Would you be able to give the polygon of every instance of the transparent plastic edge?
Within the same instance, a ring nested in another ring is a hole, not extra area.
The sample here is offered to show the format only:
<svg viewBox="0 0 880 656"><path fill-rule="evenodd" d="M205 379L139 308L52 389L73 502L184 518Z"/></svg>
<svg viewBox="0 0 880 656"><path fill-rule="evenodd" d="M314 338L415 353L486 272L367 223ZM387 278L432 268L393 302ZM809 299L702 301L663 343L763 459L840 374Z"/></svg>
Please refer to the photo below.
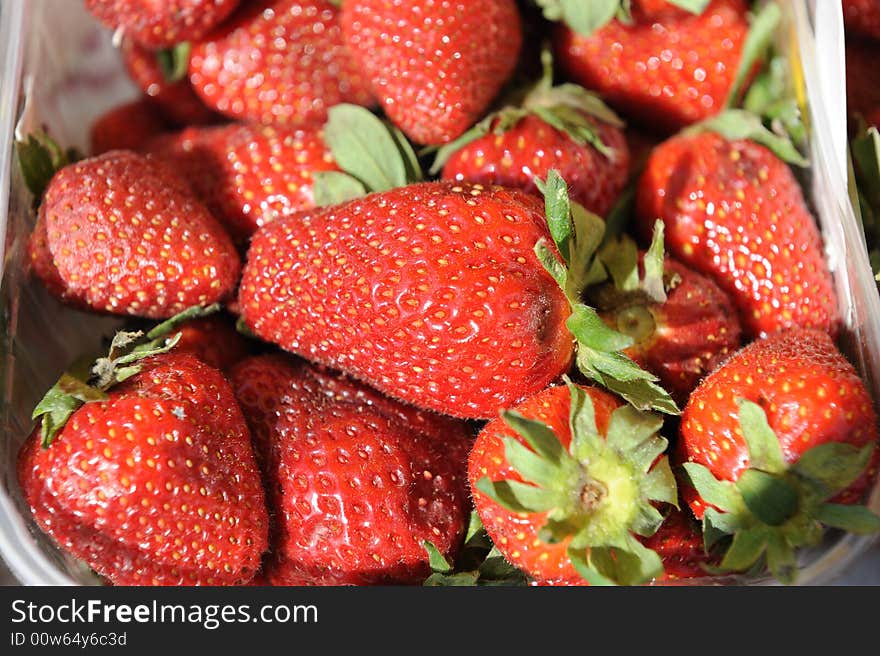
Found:
<svg viewBox="0 0 880 656"><path fill-rule="evenodd" d="M28 20L28 10L26 0L4 0L0 15L0 62L3 66L3 73L0 77L0 170L0 235L6 235L10 200L13 154L14 129L19 102ZM32 537L25 518L21 516L13 501L4 488L0 485L0 552L4 561L16 578L25 585L78 585L75 581L55 567L42 552ZM5 259L5 238L0 240L0 262ZM0 277L4 273L0 266Z"/></svg>
<svg viewBox="0 0 880 656"><path fill-rule="evenodd" d="M849 290L860 288L866 291L863 308L849 308L848 321L858 322L858 329L864 338L856 346L864 363L874 376L868 382L873 399L880 398L880 354L869 349L866 344L880 345L880 300L868 258L864 236L850 201L847 158L848 149L846 122L839 117L846 117L846 102L843 16L840 4L823 0L807 0L793 3L799 39L799 49L812 125L810 158L814 177L826 189L826 194L817 200L823 232L840 285ZM877 537L848 534L838 539L817 559L801 568L798 579L805 585L819 585L833 581L849 565L877 541ZM875 485L869 504L876 513L880 509L880 486ZM817 43L822 43L823 51L817 52Z"/></svg>
<svg viewBox="0 0 880 656"><path fill-rule="evenodd" d="M830 239L837 250L833 262L848 285L874 284L865 249L847 249L847 245L865 243L849 199L846 168L846 132L831 118L846 110L840 73L843 69L843 31L842 14L839 4L822 0L796 0L792 3L796 20L800 53L813 126L810 154L815 174L833 193L822 209L824 230L831 230ZM27 585L82 585L63 572L46 558L32 538L25 518L21 516L12 500L0 485L0 554L18 580ZM6 67L0 80L0 98L18 101L28 22L28 0L4 0L0 16L0 62ZM832 580L858 555L874 543L876 539L847 535L838 540L813 562L804 566L798 579L802 584L815 585ZM18 102L3 102L0 106L0 235L6 235L9 198L13 129ZM875 294L867 299L869 316L880 317L880 297ZM875 322L864 327L874 335L871 343L880 345L880 323ZM852 257L858 279L850 280L843 264ZM821 58L816 57L816 41L834 46L834 52L823 52ZM880 353L865 353L873 362L875 372L880 372ZM875 488L873 508L877 509L879 498ZM0 259L4 254L4 240L0 238ZM872 390L874 397L880 398L876 382ZM774 585L766 580L753 583ZM830 220L830 216L841 217L838 221Z"/></svg>

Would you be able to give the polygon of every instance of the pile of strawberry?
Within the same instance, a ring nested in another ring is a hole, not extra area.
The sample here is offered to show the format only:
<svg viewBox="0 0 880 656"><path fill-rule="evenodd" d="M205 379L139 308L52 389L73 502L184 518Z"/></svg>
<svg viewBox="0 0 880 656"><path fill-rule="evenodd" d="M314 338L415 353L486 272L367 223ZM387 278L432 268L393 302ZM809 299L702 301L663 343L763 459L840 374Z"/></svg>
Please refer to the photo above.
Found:
<svg viewBox="0 0 880 656"><path fill-rule="evenodd" d="M732 0L453 1L323 0L86 0L87 7L120 37L121 55L144 97L102 116L92 127L92 155L83 159L38 133L18 145L22 170L39 207L29 249L31 272L59 302L132 322L112 339L106 356L72 365L34 410L36 427L20 451L18 475L25 498L42 531L112 584L231 584L628 585L686 580L742 582L765 576L795 581L799 556L831 530L873 534L880 521L863 503L880 461L876 412L866 386L835 343L846 332L820 234L799 182L805 130L790 88L790 68L771 43L784 17L780 5Z"/></svg>

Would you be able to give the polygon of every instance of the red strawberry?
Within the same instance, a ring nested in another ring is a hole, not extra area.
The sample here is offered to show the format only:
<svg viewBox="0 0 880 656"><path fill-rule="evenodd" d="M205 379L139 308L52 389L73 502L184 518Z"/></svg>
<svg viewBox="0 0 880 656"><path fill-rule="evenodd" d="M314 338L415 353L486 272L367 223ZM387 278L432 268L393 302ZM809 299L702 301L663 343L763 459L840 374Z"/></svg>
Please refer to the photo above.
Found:
<svg viewBox="0 0 880 656"><path fill-rule="evenodd" d="M247 341L235 328L233 324L227 317L211 316L188 321L179 327L180 338L175 347L175 353L189 353L208 365L224 371L230 370L235 364L249 355L250 348Z"/></svg>
<svg viewBox="0 0 880 656"><path fill-rule="evenodd" d="M366 82L345 48L337 8L327 0L258 0L251 3L220 29L194 45L189 66L190 80L195 89L209 106L228 116L249 121L280 125L299 125L325 121L329 107L345 101L367 106L374 103Z"/></svg>
<svg viewBox="0 0 880 656"><path fill-rule="evenodd" d="M41 447L41 429L36 429L19 451L18 478L25 498L39 526L63 549L116 585L226 585L247 583L259 568L261 557L267 546L268 521L263 492L246 425L227 381L218 371L187 355L165 354L143 360L141 371L75 411L46 448Z"/></svg>
<svg viewBox="0 0 880 656"><path fill-rule="evenodd" d="M534 177L544 178L554 168L567 182L572 199L602 217L612 208L627 181L629 170L629 150L618 119L595 96L572 84L554 87L548 74L530 91L521 107L511 106L498 112L438 153L433 170L443 163L442 179L516 187L532 193L539 193ZM446 161L445 150L453 150Z"/></svg>
<svg viewBox="0 0 880 656"><path fill-rule="evenodd" d="M195 192L238 241L244 241L261 225L315 206L313 191L314 174L320 171L339 171L318 127L289 128L253 125L235 125L222 127L192 128L154 140L145 149L168 161L180 175L190 181Z"/></svg>
<svg viewBox="0 0 880 656"><path fill-rule="evenodd" d="M575 81L587 88L596 90L613 106L629 117L652 129L671 132L721 111L736 76L743 46L749 27L744 0L713 0L701 14L696 15L667 3L636 1L632 2L632 25L614 19L588 36L579 33L564 24L560 25L554 38L556 55L561 65Z"/></svg>
<svg viewBox="0 0 880 656"><path fill-rule="evenodd" d="M163 70L156 52L147 49L130 40L124 40L121 50L124 64L130 77L168 121L180 126L186 126L208 124L217 122L220 116L207 107L194 90L186 76L178 79L170 79L174 74Z"/></svg>
<svg viewBox="0 0 880 656"><path fill-rule="evenodd" d="M880 40L880 4L875 0L842 0L844 19L847 35L859 35L874 39Z"/></svg>
<svg viewBox="0 0 880 656"><path fill-rule="evenodd" d="M720 565L731 570L748 570L766 553L767 564L776 577L788 582L794 575L794 549L818 543L822 536L821 523L854 531L880 530L880 520L856 504L875 475L880 458L875 447L878 439L877 420L870 395L856 371L824 332L794 328L751 343L710 374L692 394L682 416L678 449L690 484L682 490L694 513L714 532L736 535Z"/></svg>
<svg viewBox="0 0 880 656"><path fill-rule="evenodd" d="M446 183L422 183L373 194L338 206L270 223L253 235L239 294L242 316L247 326L258 336L311 359L346 371L393 397L453 415L476 418L496 416L497 411L541 389L568 369L575 341L564 324L571 312L565 296L540 264L533 250L538 240L550 237L539 200L518 190Z"/></svg>
<svg viewBox="0 0 880 656"><path fill-rule="evenodd" d="M461 2L427 0L417 4L379 0L348 0L343 4L342 22L347 44L370 80L374 91L389 118L411 139L421 144L439 144L449 142L462 134L482 116L515 69L522 42L521 20L514 0L486 0L473 7Z"/></svg>
<svg viewBox="0 0 880 656"><path fill-rule="evenodd" d="M137 100L114 107L97 118L90 128L90 150L93 155L120 149L137 150L154 137L166 129L164 120L149 101L142 98Z"/></svg>
<svg viewBox="0 0 880 656"><path fill-rule="evenodd" d="M264 473L273 520L272 550L264 573L273 585L320 585L414 583L428 575L428 556L423 544L427 539L445 554L456 552L464 535L466 494L465 463L473 435L464 423L408 407L385 398L366 387L337 375L278 354L249 358L236 366L230 377L250 427Z"/></svg>
<svg viewBox="0 0 880 656"><path fill-rule="evenodd" d="M152 0L85 0L86 8L108 27L114 30L121 29L129 37L151 49L167 48L181 42L199 38L219 24L238 6L240 0L163 0L159 2Z"/></svg>
<svg viewBox="0 0 880 656"><path fill-rule="evenodd" d="M729 140L712 131L672 137L654 150L638 185L637 212L644 237L659 216L665 223L667 251L686 265L713 278L733 299L748 336L765 335L789 326L813 327L835 334L839 319L834 288L817 226L805 202L801 188L787 164L767 148L751 140Z"/></svg>
<svg viewBox="0 0 880 656"><path fill-rule="evenodd" d="M698 523L686 511L672 510L665 517L663 523L654 535L643 539L644 545L658 554L663 562L664 573L657 583L672 583L679 580L706 577L710 572L704 567L718 565L714 557L706 553L703 536Z"/></svg>
<svg viewBox="0 0 880 656"><path fill-rule="evenodd" d="M156 318L169 317L192 305L208 305L232 293L240 270L240 260L227 234L210 214L160 163L129 151L114 151L66 166L54 175L44 193L31 249L32 261L47 258L33 264L34 271L62 300L104 312Z"/></svg>
<svg viewBox="0 0 880 656"><path fill-rule="evenodd" d="M619 279L589 291L607 325L633 337L635 344L623 351L642 367L658 376L662 385L679 405L683 405L700 380L740 347L741 327L731 300L711 279L693 271L669 256L652 273L656 280L659 297L653 297L629 277L637 265L644 272L643 255L636 264L635 246L624 249L633 263L619 270ZM618 253L617 264L626 264Z"/></svg>
<svg viewBox="0 0 880 656"><path fill-rule="evenodd" d="M676 504L676 486L665 455L666 440L656 435L663 422L659 416L640 412L611 395L594 387L582 388L571 385L547 388L483 427L469 456L468 477L477 511L489 536L507 560L537 580L563 584L610 581L626 584L645 583L663 574L660 556L644 547L640 539L655 534L663 519L655 503Z"/></svg>

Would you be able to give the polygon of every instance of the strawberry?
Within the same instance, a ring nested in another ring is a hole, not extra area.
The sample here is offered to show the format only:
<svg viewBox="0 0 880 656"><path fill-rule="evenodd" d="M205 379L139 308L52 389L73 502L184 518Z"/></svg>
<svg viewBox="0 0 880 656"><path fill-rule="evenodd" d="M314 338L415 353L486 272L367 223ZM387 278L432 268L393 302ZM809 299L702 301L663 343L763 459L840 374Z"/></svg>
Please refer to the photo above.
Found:
<svg viewBox="0 0 880 656"><path fill-rule="evenodd" d="M98 360L89 378L66 373L37 406L34 416L42 421L19 450L17 471L22 493L38 525L64 550L87 563L96 572L114 585L231 585L247 583L258 570L268 543L268 519L260 477L245 422L229 384L220 372L187 354L167 354L176 341L155 336L170 327L156 327L145 343L138 333L119 333L114 339L109 357Z"/></svg>
<svg viewBox="0 0 880 656"><path fill-rule="evenodd" d="M258 0L248 4L221 28L193 45L189 66L190 81L197 92L209 106L232 118L277 125L298 125L321 122L326 119L328 108L343 101L372 106L373 102L368 86L344 45L338 10L329 0Z"/></svg>
<svg viewBox="0 0 880 656"><path fill-rule="evenodd" d="M278 354L252 357L236 365L230 378L253 435L254 445L260 457L273 520L272 549L264 571L272 585L350 585L414 583L428 574L428 555L422 545L427 539L443 553L455 554L463 538L466 518L465 463L473 435L464 423L404 406L338 374Z"/></svg>
<svg viewBox="0 0 880 656"><path fill-rule="evenodd" d="M313 208L315 204L313 189L315 172L339 171L318 127L292 128L252 125L231 125L220 127L188 128L178 133L161 137L150 142L144 149L163 159L191 183L193 190L238 241L245 241L258 227L275 219Z"/></svg>
<svg viewBox="0 0 880 656"><path fill-rule="evenodd" d="M740 347L741 327L731 300L711 279L692 270L670 257L663 258L662 250L653 250L645 254L637 253L635 244L627 238L609 241L600 256L611 271L613 280L588 290L588 295L595 303L603 319L608 325L633 338L634 344L623 352L645 369L657 375L663 388L669 391L676 402L683 405L700 380ZM655 235L659 238L663 236L661 224Z"/></svg>
<svg viewBox="0 0 880 656"><path fill-rule="evenodd" d="M121 49L123 62L129 76L161 114L171 123L178 126L186 126L216 123L221 117L206 106L195 92L186 76L189 45L167 56L172 59L170 63L162 58L165 54L152 51L128 39L123 41ZM174 61L175 57L183 58L182 62Z"/></svg>
<svg viewBox="0 0 880 656"><path fill-rule="evenodd" d="M629 152L620 120L594 95L573 84L552 86L552 62L547 53L544 77L530 89L520 105L512 105L492 114L462 136L438 151L432 172L442 169L442 179L520 188L531 193L538 193L535 176L543 178L554 168L567 181L572 199L602 217L611 209L627 181L629 170Z"/></svg>
<svg viewBox="0 0 880 656"><path fill-rule="evenodd" d="M548 235L539 200L516 190L449 183L420 183L372 195L321 211L278 220L261 228L252 238L239 294L243 321L257 336L324 364L345 370L387 394L414 404L463 417L492 417L502 408L542 388L567 370L572 358L573 339L564 325L570 311L563 294L536 259L532 249L538 240Z"/></svg>
<svg viewBox="0 0 880 656"><path fill-rule="evenodd" d="M479 434L469 456L468 475L475 506L489 536L508 561L540 582L641 584L662 575L663 565L657 553L645 547L640 539L654 534L664 519L655 504L677 504L676 485L665 455L667 441L656 434L663 422L659 415L639 412L616 397L594 387L582 388L571 383L543 390L486 425Z"/></svg>
<svg viewBox="0 0 880 656"><path fill-rule="evenodd" d="M640 408L676 413L678 408L656 379L619 351L633 344L632 338L605 326L596 311L580 301L587 284L601 281L606 273L595 255L605 230L603 220L570 202L564 180L554 170L539 185L545 195L544 212L535 196L513 189L446 182L414 183L267 224L253 235L239 291L241 320L256 336L313 360L342 370L393 397L421 407L465 418L487 418L540 390L569 370L575 350L578 370Z"/></svg>
<svg viewBox="0 0 880 656"><path fill-rule="evenodd" d="M644 545L658 554L663 564L665 574L656 582L669 584L677 581L708 576L710 568L718 564L713 554L707 554L700 526L686 510L673 509L667 514L658 530L652 536L642 539Z"/></svg>
<svg viewBox="0 0 880 656"><path fill-rule="evenodd" d="M422 144L443 144L460 136L482 116L515 69L522 42L521 19L514 0L487 0L474 7L437 0L427 0L417 5L381 0L347 0L342 7L342 23L347 44L372 84L372 88L389 118L411 139Z"/></svg>
<svg viewBox="0 0 880 656"><path fill-rule="evenodd" d="M165 121L148 100L140 99L119 105L112 108L97 118L90 128L90 151L94 156L112 150L137 150L154 137L166 129Z"/></svg>
<svg viewBox="0 0 880 656"><path fill-rule="evenodd" d="M654 130L670 132L713 115L722 109L734 84L749 27L746 16L747 4L744 0L714 0L700 13L696 14L668 3L635 1L631 2L631 22L614 19L594 31L577 25L560 24L554 36L555 53L562 67L574 81L601 94L610 104L628 117Z"/></svg>
<svg viewBox="0 0 880 656"><path fill-rule="evenodd" d="M708 543L716 543L724 534L733 536L720 565L725 570L744 571L764 562L778 579L789 583L795 577L795 549L816 544L822 539L822 524L860 533L880 530L880 519L857 503L877 471L877 419L870 395L858 374L825 332L806 329L790 329L751 343L704 379L691 396L682 416L678 450L687 482L682 491L695 515L703 520Z"/></svg>
<svg viewBox="0 0 880 656"><path fill-rule="evenodd" d="M250 350L248 342L235 328L234 323L225 317L212 316L192 320L181 325L178 329L180 337L175 348L175 353L189 353L208 365L227 372L238 362L248 356Z"/></svg>
<svg viewBox="0 0 880 656"><path fill-rule="evenodd" d="M729 139L714 131L672 136L654 150L639 182L636 208L643 237L658 217L665 221L667 250L684 264L710 277L733 298L747 336L760 336L791 326L812 327L836 334L839 319L834 288L817 226L804 200L802 190L788 165L767 147L749 139ZM730 123L739 122L744 115L730 113Z"/></svg>
<svg viewBox="0 0 880 656"><path fill-rule="evenodd" d="M33 270L61 300L102 312L156 318L169 317L192 305L208 305L231 294L240 272L240 260L227 233L206 210L161 163L129 151L113 151L65 166L52 177L44 193L30 250Z"/></svg>
<svg viewBox="0 0 880 656"><path fill-rule="evenodd" d="M85 7L105 25L114 30L122 30L128 37L153 50L173 46L181 42L199 38L224 21L239 4L239 0L164 0L160 2L149 0L85 0Z"/></svg>
<svg viewBox="0 0 880 656"><path fill-rule="evenodd" d="M854 35L859 35L880 41L880 5L874 0L842 0L844 20L847 36Z"/></svg>

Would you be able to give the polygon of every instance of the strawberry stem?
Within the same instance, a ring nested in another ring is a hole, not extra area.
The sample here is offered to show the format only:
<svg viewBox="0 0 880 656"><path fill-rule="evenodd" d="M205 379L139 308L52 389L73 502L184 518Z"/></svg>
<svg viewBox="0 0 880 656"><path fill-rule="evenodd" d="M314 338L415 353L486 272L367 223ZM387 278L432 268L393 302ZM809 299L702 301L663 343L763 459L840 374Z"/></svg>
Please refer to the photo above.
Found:
<svg viewBox="0 0 880 656"><path fill-rule="evenodd" d="M139 362L148 357L168 352L175 347L181 336L180 332L169 336L179 325L187 321L214 313L220 309L219 303L204 307L196 306L187 309L155 327L145 335L140 331L119 331L113 337L107 356L96 359L92 365L80 363L63 374L36 406L32 414L32 420L40 420L41 444L43 448L48 448L74 412L86 403L105 401L107 397L107 391L115 385L140 372L142 367Z"/></svg>

